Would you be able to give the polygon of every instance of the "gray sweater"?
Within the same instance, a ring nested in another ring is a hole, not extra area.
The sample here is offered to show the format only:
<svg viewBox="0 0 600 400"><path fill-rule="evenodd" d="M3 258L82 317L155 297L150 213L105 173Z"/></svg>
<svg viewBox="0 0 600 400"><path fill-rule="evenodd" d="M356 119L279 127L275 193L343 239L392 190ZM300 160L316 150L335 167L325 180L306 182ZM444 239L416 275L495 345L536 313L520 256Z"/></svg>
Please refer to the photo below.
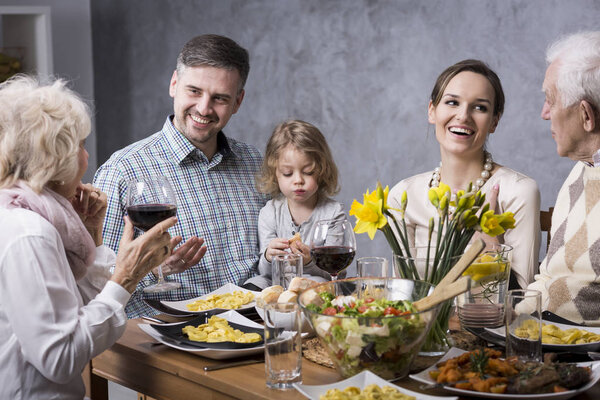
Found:
<svg viewBox="0 0 600 400"><path fill-rule="evenodd" d="M325 219L340 219L342 220L346 218L342 204L336 201L326 197L320 198L309 219L299 226L294 223L288 207L287 199L281 195L276 198L268 201L264 207L260 211L258 222L259 245L261 250L261 254L258 269L259 275L249 279L245 283L251 283L259 287L264 288L270 286L272 281L272 270L271 263L267 261L264 254L271 240L275 238L290 238L299 232L303 243L308 244L310 232L317 221ZM328 273L320 269L312 261L303 267L303 273L324 278L330 281L331 277Z"/></svg>

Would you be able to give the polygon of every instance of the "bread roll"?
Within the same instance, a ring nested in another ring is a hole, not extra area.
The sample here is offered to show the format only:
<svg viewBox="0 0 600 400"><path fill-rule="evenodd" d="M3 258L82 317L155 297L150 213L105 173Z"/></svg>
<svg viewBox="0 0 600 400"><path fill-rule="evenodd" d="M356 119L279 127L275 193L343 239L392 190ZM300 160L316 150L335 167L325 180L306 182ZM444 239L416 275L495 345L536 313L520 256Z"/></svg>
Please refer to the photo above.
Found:
<svg viewBox="0 0 600 400"><path fill-rule="evenodd" d="M291 281L288 290L293 291L297 293L300 293L305 290L318 283L310 279L302 277L294 277Z"/></svg>
<svg viewBox="0 0 600 400"><path fill-rule="evenodd" d="M261 303L265 304L276 303L280 295L284 290L283 286L278 285L274 285L266 288L261 291L260 295Z"/></svg>
<svg viewBox="0 0 600 400"><path fill-rule="evenodd" d="M286 290L280 294L278 299L277 302L280 303L284 303L295 302L298 296L299 295L295 292L288 290Z"/></svg>
<svg viewBox="0 0 600 400"><path fill-rule="evenodd" d="M288 240L288 244L290 244L296 241L301 241L301 236L299 232L292 237Z"/></svg>

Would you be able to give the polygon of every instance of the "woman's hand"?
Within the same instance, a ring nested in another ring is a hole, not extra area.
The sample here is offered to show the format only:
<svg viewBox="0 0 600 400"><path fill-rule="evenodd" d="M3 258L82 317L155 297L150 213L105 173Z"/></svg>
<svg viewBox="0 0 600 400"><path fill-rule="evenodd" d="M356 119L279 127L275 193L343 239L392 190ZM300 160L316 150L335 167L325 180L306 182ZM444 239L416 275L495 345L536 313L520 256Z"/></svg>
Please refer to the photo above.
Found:
<svg viewBox="0 0 600 400"><path fill-rule="evenodd" d="M290 248L289 239L277 238L273 238L269 244L265 252L265 257L268 262L271 262L273 256L286 254L285 250Z"/></svg>
<svg viewBox="0 0 600 400"><path fill-rule="evenodd" d="M482 232L476 232L474 235L472 240L476 240L477 238L481 238L486 244L485 250L490 250L496 248L500 243L498 238L490 236ZM487 197L489 203L490 209L496 212L497 203L497 199L499 191L499 185L495 184L489 193L489 197Z"/></svg>
<svg viewBox="0 0 600 400"><path fill-rule="evenodd" d="M207 248L204 244L204 239L193 236L173 252L171 256L167 258L162 268L163 274L165 276L182 272L197 264L207 251ZM182 236L178 236L171 239L171 248L175 248L182 240ZM156 268L152 272L158 277L158 272Z"/></svg>
<svg viewBox="0 0 600 400"><path fill-rule="evenodd" d="M133 225L128 217L124 217L125 225L123 235L120 242L115 269L111 279L113 281L125 288L128 292L133 293L136 287L138 282L154 268L161 264L170 255L172 250L171 243L171 237L167 230L176 224L178 218L172 217L167 219L159 223L142 235L134 239L134 230Z"/></svg>
<svg viewBox="0 0 600 400"><path fill-rule="evenodd" d="M312 259L310 252L310 248L299 240L295 241L294 241L290 244L290 248L293 254L297 254L302 256L303 260L303 265L306 265L310 263Z"/></svg>
<svg viewBox="0 0 600 400"><path fill-rule="evenodd" d="M80 183L76 190L76 195L70 200L73 207L79 215L84 225L94 240L96 246L102 245L102 230L107 208L107 198L106 194L97 189L93 185Z"/></svg>

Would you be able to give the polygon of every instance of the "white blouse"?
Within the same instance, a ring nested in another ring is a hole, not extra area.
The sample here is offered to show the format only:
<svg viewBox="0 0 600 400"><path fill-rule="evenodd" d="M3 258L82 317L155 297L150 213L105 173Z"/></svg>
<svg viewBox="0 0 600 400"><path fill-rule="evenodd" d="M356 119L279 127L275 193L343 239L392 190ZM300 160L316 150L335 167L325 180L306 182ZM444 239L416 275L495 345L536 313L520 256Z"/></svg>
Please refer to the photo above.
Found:
<svg viewBox="0 0 600 400"><path fill-rule="evenodd" d="M116 258L113 251L103 245L97 248L96 261L83 279L76 283L67 261L62 241L56 229L46 220L36 213L22 209L0 209L0 219L2 227L0 231L0 399L82 399L86 393L81 375L84 368L91 359L112 345L124 332L127 320L124 308L131 295L122 287L111 281L109 269L114 263Z"/></svg>
<svg viewBox="0 0 600 400"><path fill-rule="evenodd" d="M498 237L499 242L513 247L511 269L515 276L520 287L524 288L533 281L534 275L538 268L539 246L541 235L539 221L540 195L537 183L533 179L502 165L488 180L480 190L488 195L494 184L499 184L496 213L513 212L515 220L515 228ZM405 219L407 224L409 239L412 245L422 246L427 245L429 219L438 215L435 208L428 199L429 183L432 172L427 172L407 178L401 181L390 191L388 201L390 207L399 208L403 191L407 190L408 200Z"/></svg>

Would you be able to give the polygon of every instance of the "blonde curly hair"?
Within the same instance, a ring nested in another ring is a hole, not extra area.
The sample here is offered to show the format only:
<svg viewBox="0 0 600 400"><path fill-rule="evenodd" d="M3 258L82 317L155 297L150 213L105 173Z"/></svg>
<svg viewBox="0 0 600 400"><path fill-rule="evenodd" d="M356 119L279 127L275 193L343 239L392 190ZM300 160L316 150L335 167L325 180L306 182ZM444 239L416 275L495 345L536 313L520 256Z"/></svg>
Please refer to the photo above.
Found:
<svg viewBox="0 0 600 400"><path fill-rule="evenodd" d="M267 144L265 155L260 173L257 179L257 187L260 192L269 194L273 197L281 193L276 176L277 165L283 149L291 145L312 160L314 168L313 172L318 184L318 193L333 196L339 192L338 179L338 170L328 145L322 133L312 124L299 120L289 120L278 125L274 130Z"/></svg>
<svg viewBox="0 0 600 400"><path fill-rule="evenodd" d="M34 190L39 193L49 182L69 181L75 178L78 168L79 143L89 135L91 127L90 109L77 94L68 88L64 80L58 79L43 85L38 79L25 75L17 75L0 85L0 188L10 187L18 180L23 180Z"/></svg>

